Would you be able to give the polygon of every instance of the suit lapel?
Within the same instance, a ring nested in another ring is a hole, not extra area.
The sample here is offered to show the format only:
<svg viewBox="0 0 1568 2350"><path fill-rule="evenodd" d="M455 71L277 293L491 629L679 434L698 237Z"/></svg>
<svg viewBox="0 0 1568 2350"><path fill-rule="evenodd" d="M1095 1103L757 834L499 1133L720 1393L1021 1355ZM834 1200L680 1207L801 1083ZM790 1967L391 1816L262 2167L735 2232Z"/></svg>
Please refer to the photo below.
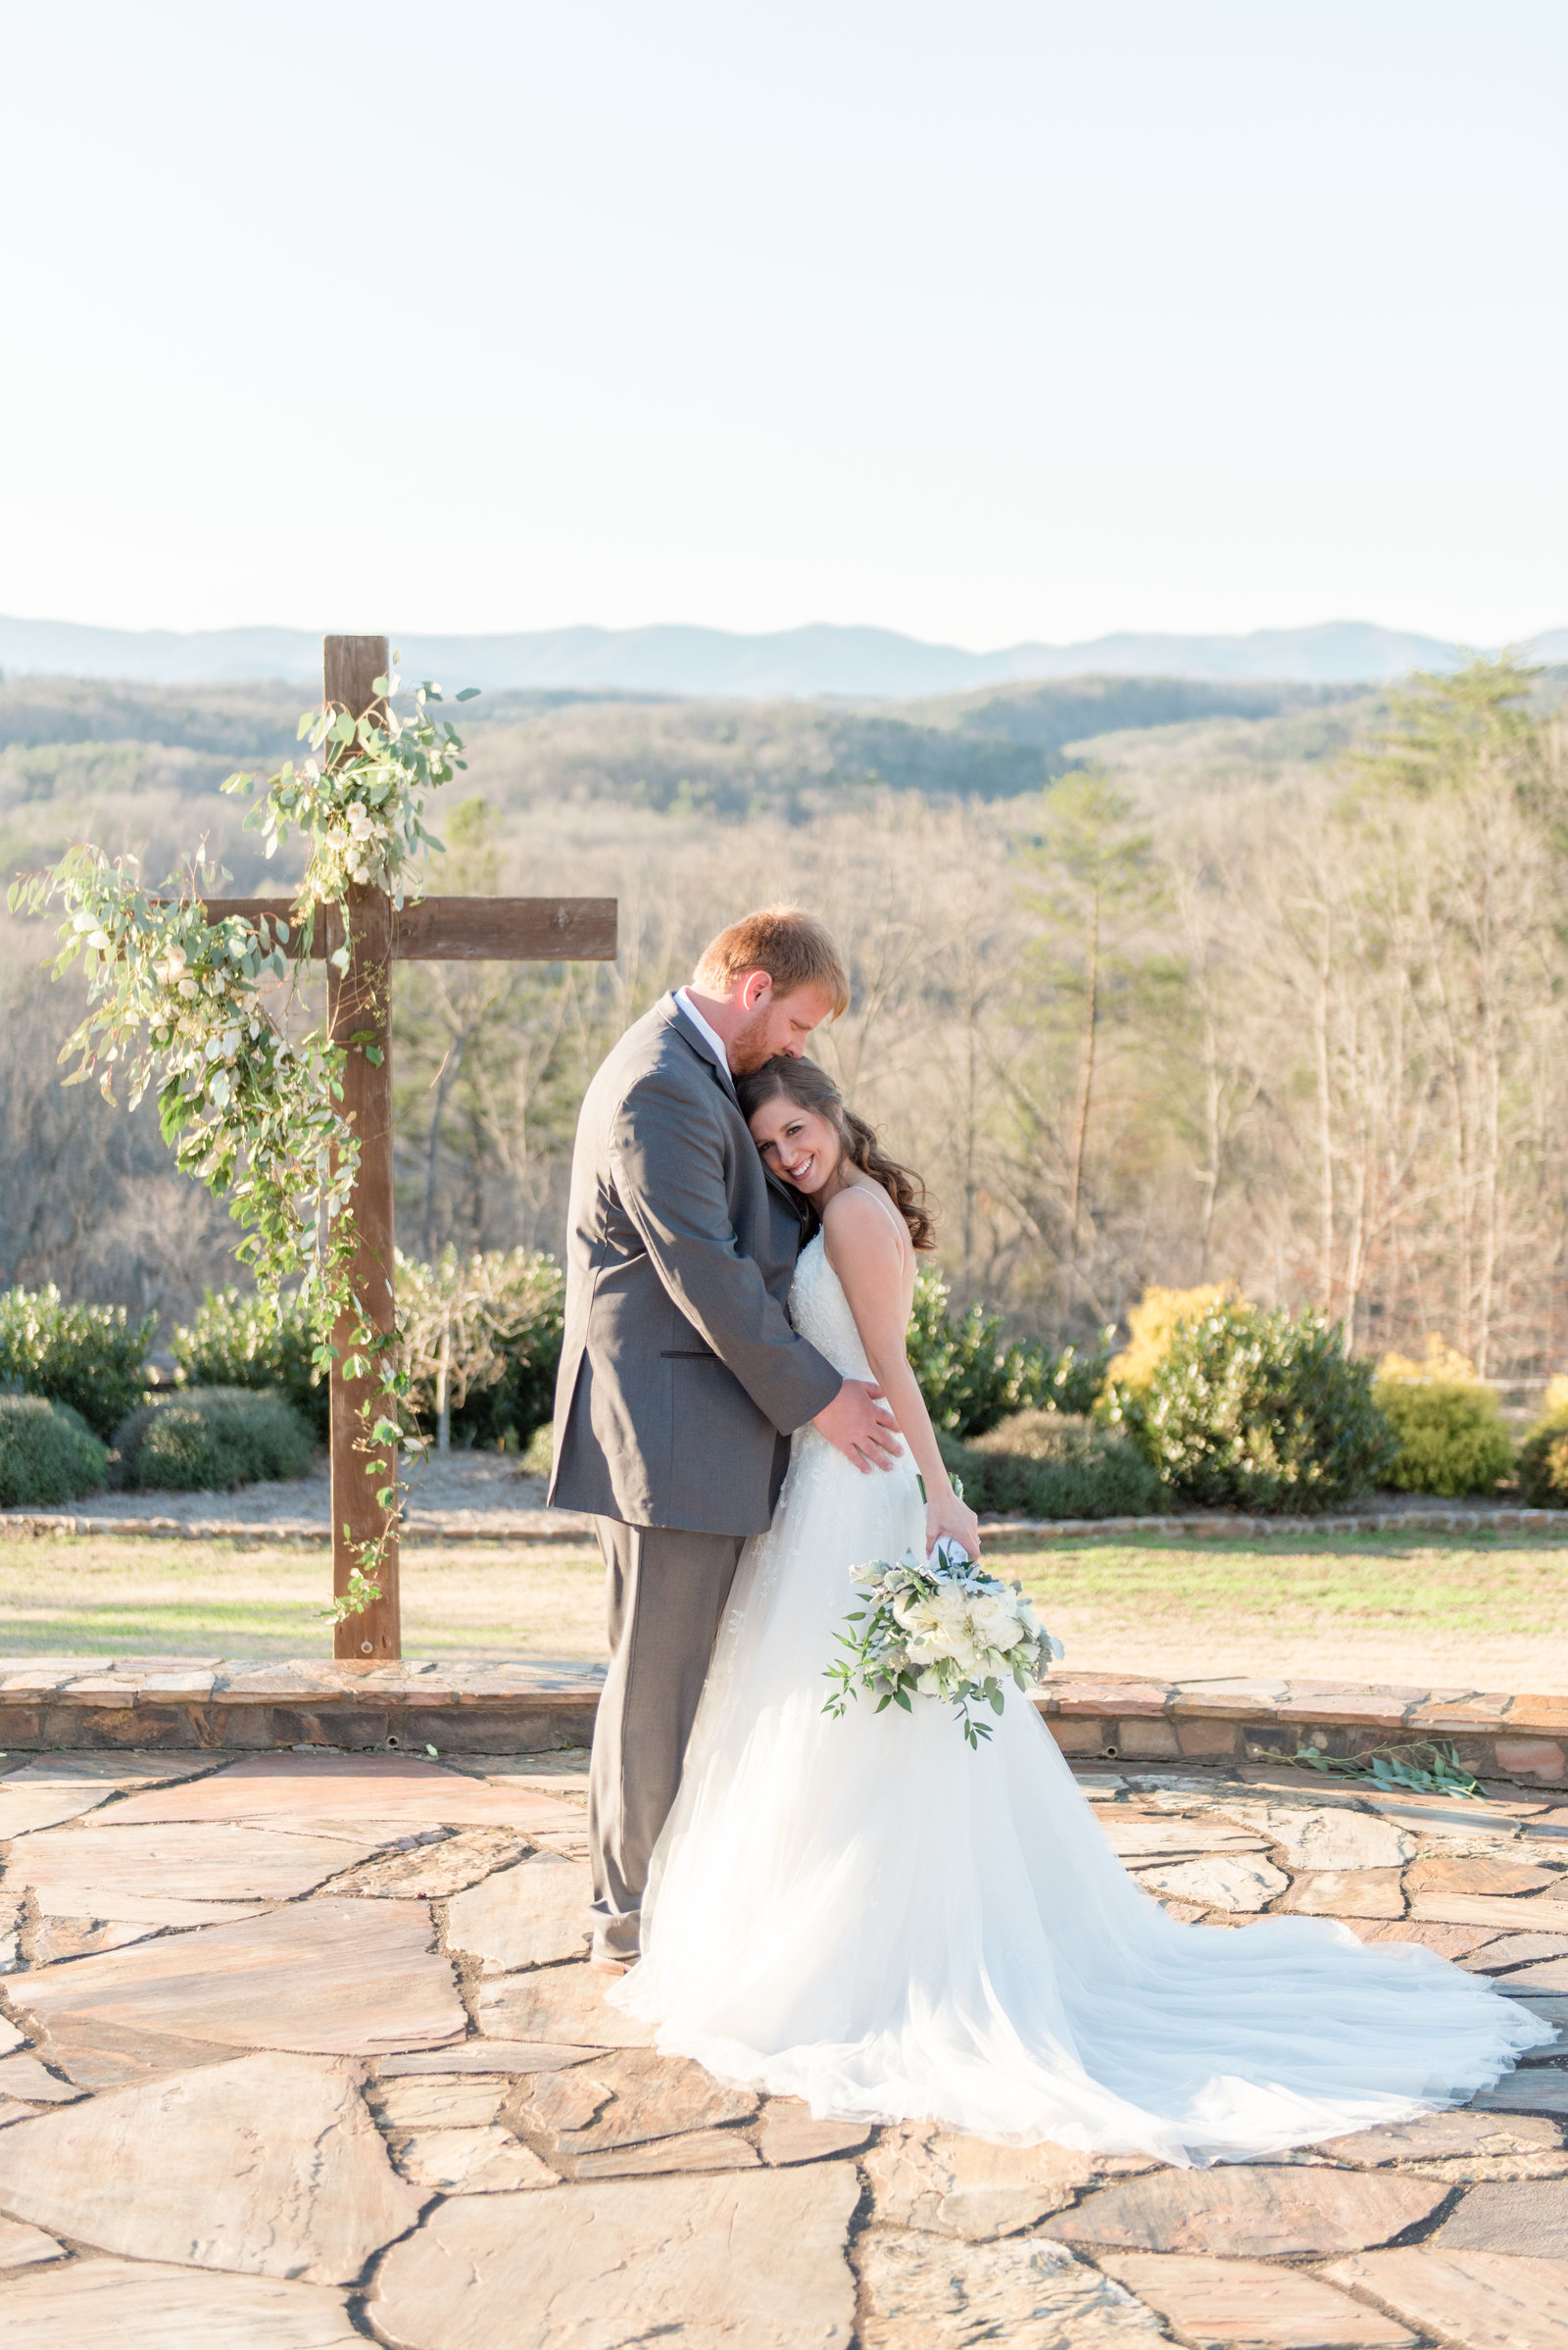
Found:
<svg viewBox="0 0 1568 2350"><path fill-rule="evenodd" d="M689 1049L703 1060L733 1105L739 1107L733 1077L726 1063L720 1063L709 1042L690 1019L671 991L662 1008L666 1023ZM801 1197L764 1166L762 1170L765 1182L771 1194L785 1205L803 1236L808 1213Z"/></svg>
<svg viewBox="0 0 1568 2350"><path fill-rule="evenodd" d="M685 1044L698 1054L711 1071L733 1103L738 1102L732 1076L726 1063L720 1061L710 1043L687 1015L672 992L666 1002L666 1016L668 1023Z"/></svg>

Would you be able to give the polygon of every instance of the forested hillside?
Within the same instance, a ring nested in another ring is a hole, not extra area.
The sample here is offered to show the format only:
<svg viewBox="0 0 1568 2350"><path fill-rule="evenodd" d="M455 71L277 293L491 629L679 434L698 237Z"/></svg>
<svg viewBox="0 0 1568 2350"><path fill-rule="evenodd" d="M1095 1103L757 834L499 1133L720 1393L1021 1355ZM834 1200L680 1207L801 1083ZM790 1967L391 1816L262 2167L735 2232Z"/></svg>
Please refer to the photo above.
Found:
<svg viewBox="0 0 1568 2350"><path fill-rule="evenodd" d="M1258 1297L1319 1302L1368 1350L1437 1328L1494 1371L1559 1367L1568 1354L1568 1053L1564 1053L1568 812L1555 676L1526 680L1485 663L1406 703L1341 690L1124 679L1074 680L896 705L700 703L553 693L496 695L466 711L470 762L437 823L449 846L435 888L617 894L624 951L616 967L404 966L396 986L399 1219L407 1248L558 1242L568 1139L585 1077L623 1023L687 971L704 938L747 905L797 896L831 920L854 967L855 1006L820 1049L898 1151L927 1171L941 1207L945 1264L962 1297L986 1295L1024 1327L1078 1334L1115 1317L1146 1283L1233 1277ZM13 921L3 934L0 1107L9 1144L0 1180L0 1276L180 1312L226 1271L233 1228L170 1169L154 1121L60 1087L53 1057L74 1015L74 981L53 988L37 969L42 940ZM287 857L269 868L220 778L294 750L295 688L148 689L21 680L0 685L0 856L9 871L42 864L78 837L141 855L156 880L207 834L242 890L289 886Z"/></svg>

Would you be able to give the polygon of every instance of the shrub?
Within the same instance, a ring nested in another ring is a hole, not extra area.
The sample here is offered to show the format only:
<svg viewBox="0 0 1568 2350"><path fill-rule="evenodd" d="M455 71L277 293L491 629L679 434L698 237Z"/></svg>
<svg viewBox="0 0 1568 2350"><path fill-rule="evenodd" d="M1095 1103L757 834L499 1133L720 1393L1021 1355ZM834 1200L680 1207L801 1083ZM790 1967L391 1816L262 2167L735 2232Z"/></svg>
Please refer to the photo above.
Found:
<svg viewBox="0 0 1568 2350"><path fill-rule="evenodd" d="M0 1507L50 1507L99 1490L104 1482L109 1452L78 1413L67 1405L33 1395L0 1395Z"/></svg>
<svg viewBox="0 0 1568 2350"><path fill-rule="evenodd" d="M1373 1365L1346 1358L1342 1331L1309 1311L1297 1319L1223 1297L1210 1303L1197 1319L1180 1322L1144 1395L1116 1390L1115 1409L1169 1486L1198 1505L1300 1512L1329 1508L1363 1491L1389 1468L1397 1444L1372 1397Z"/></svg>
<svg viewBox="0 0 1568 2350"><path fill-rule="evenodd" d="M1482 1384L1379 1378L1373 1390L1374 1400L1397 1438L1398 1449L1388 1472L1388 1482L1397 1490L1446 1496L1492 1493L1509 1470L1513 1447L1494 1394Z"/></svg>
<svg viewBox="0 0 1568 2350"><path fill-rule="evenodd" d="M435 1426L444 1356L452 1432L465 1442L523 1448L536 1429L551 1417L564 1330L564 1277L559 1263L547 1253L520 1249L479 1252L463 1259L449 1248L433 1266L398 1258L399 1312L404 1332L398 1361L410 1379L409 1415L427 1430Z"/></svg>
<svg viewBox="0 0 1568 2350"><path fill-rule="evenodd" d="M909 1360L936 1429L962 1437L983 1433L1008 1415L1027 1408L1053 1408L1064 1412L1087 1412L1103 1380L1107 1347L1082 1357L1071 1346L1056 1354L1031 1339L1004 1346L1002 1317L977 1303L956 1322L948 1307L948 1287L936 1273L924 1269L917 1276L907 1345Z"/></svg>
<svg viewBox="0 0 1568 2350"><path fill-rule="evenodd" d="M1234 1283L1226 1282L1181 1291L1157 1287L1149 1288L1128 1313L1129 1343L1106 1366L1105 1383L1139 1394L1146 1392L1180 1324L1197 1320L1209 1306L1239 1297Z"/></svg>
<svg viewBox="0 0 1568 2350"><path fill-rule="evenodd" d="M191 1388L250 1389L281 1394L325 1443L329 1430L329 1388L325 1377L314 1377L314 1337L307 1309L298 1295L280 1297L275 1307L256 1292L244 1294L232 1286L220 1293L208 1292L192 1325L175 1330L171 1343L182 1383Z"/></svg>
<svg viewBox="0 0 1568 2350"><path fill-rule="evenodd" d="M1424 1357L1412 1358L1394 1352L1384 1355L1378 1366L1379 1382L1427 1383L1467 1386L1481 1386L1474 1362L1447 1345L1440 1333L1428 1333L1424 1341Z"/></svg>
<svg viewBox="0 0 1568 2350"><path fill-rule="evenodd" d="M18 1288L0 1295L0 1386L70 1405L98 1437L108 1442L122 1418L142 1396L145 1385L142 1365L156 1326L155 1314L131 1322L123 1308L64 1302L57 1288L51 1286L36 1294Z"/></svg>
<svg viewBox="0 0 1568 2350"><path fill-rule="evenodd" d="M142 1406L124 1421L117 1435L120 1482L129 1490L225 1491L259 1480L300 1478L311 1471L315 1449L311 1430L281 1394L237 1387L192 1388Z"/></svg>
<svg viewBox="0 0 1568 2350"><path fill-rule="evenodd" d="M938 1438L950 1469L962 1477L969 1506L998 1514L1047 1518L1093 1518L1158 1513L1167 1499L1159 1476L1127 1434L1100 1426L1085 1416L1031 1409L1011 1416L970 1444Z"/></svg>
<svg viewBox="0 0 1568 2350"><path fill-rule="evenodd" d="M1544 1414L1526 1434L1517 1455L1516 1471L1521 1499L1530 1507L1568 1508L1568 1376L1552 1379L1545 1394Z"/></svg>

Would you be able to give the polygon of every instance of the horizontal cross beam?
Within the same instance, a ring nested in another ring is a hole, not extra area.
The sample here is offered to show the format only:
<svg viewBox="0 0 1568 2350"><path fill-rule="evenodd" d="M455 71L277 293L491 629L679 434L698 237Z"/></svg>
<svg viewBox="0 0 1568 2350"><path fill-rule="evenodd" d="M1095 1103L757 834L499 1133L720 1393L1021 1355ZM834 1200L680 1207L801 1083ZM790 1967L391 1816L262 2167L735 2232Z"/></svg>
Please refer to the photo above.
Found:
<svg viewBox="0 0 1568 2350"><path fill-rule="evenodd" d="M393 959L584 961L615 959L617 950L617 901L612 898L526 898L433 896L391 912L391 955ZM201 901L210 922L236 915L253 924L265 916L287 923L291 932L286 952L298 955L300 935L291 901L282 898L243 899L212 898ZM310 953L318 960L335 952L342 942L340 916L335 906L318 906Z"/></svg>

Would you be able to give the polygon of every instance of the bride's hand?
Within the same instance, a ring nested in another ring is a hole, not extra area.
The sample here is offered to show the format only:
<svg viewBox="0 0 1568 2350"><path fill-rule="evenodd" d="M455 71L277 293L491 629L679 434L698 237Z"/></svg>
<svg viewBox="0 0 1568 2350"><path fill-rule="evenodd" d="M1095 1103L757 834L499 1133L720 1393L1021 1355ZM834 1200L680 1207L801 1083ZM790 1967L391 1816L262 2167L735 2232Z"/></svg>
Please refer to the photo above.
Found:
<svg viewBox="0 0 1568 2350"><path fill-rule="evenodd" d="M972 1559L979 1557L981 1542L979 1524L975 1513L950 1490L929 1499L926 1506L926 1546L928 1555L938 1540L944 1537L953 1537Z"/></svg>

